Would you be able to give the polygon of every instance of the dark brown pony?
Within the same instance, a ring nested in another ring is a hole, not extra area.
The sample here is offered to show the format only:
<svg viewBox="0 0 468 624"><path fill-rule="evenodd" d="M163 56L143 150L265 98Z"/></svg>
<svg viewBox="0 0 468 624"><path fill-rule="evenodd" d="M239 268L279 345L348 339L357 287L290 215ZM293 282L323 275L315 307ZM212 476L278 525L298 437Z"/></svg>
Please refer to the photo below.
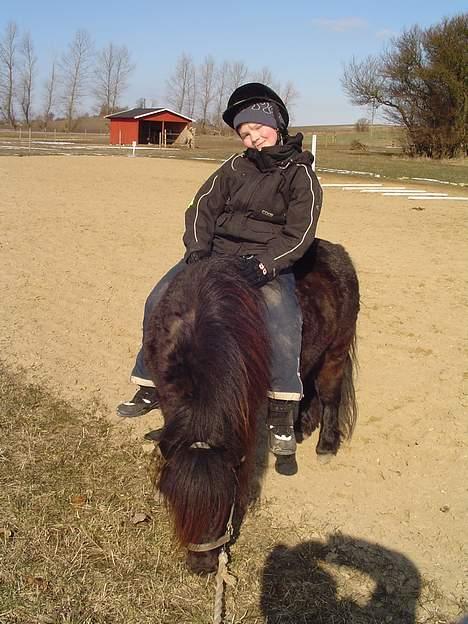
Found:
<svg viewBox="0 0 468 624"><path fill-rule="evenodd" d="M269 382L269 343L264 322L264 304L260 290L251 289L240 275L236 258L219 257L196 263L177 275L155 310L151 322L151 329L145 340L145 358L158 389L164 425L158 441L164 459L157 484L174 517L176 535L183 545L212 542L224 534L233 503L241 510L245 509L251 476L254 470L256 415L265 400ZM301 412L296 427L298 440L309 436L315 428L321 426L316 452L324 457L336 454L341 440L351 435L357 417L352 376L356 322L359 306L358 280L350 258L342 247L317 239L306 255L295 267L298 294L304 317L301 368L304 390ZM206 553L190 552L188 563L195 571L210 571L216 567L217 550Z"/></svg>

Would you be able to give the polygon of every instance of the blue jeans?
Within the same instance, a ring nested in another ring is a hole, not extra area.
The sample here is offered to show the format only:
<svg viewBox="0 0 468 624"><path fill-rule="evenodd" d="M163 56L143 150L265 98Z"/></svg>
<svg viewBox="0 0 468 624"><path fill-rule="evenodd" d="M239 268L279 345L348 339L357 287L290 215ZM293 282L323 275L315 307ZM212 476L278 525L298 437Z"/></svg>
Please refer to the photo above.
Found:
<svg viewBox="0 0 468 624"><path fill-rule="evenodd" d="M295 291L295 278L292 271L285 271L262 287L262 291L266 305L266 322L272 347L271 376L270 390L268 396L275 399L299 401L302 397L303 391L299 370L302 334L302 315ZM143 340L151 313L166 291L173 278L187 266L184 261L180 261L158 282L151 292L146 301L143 321ZM142 347L136 358L136 362L131 374L131 381L141 386L154 386L144 362Z"/></svg>

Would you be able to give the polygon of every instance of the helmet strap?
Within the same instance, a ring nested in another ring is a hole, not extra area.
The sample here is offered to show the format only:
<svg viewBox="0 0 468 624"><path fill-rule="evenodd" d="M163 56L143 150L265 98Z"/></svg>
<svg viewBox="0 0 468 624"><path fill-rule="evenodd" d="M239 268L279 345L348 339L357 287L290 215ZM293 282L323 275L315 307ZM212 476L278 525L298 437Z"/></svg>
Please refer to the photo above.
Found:
<svg viewBox="0 0 468 624"><path fill-rule="evenodd" d="M278 136L278 140L277 144L279 145L283 145L287 142L289 135L287 129L277 129Z"/></svg>
<svg viewBox="0 0 468 624"><path fill-rule="evenodd" d="M272 102L273 114L275 118L277 125L278 132L281 138L281 144L285 143L285 139L288 135L287 130L284 126L284 121L280 114L278 106L275 102Z"/></svg>

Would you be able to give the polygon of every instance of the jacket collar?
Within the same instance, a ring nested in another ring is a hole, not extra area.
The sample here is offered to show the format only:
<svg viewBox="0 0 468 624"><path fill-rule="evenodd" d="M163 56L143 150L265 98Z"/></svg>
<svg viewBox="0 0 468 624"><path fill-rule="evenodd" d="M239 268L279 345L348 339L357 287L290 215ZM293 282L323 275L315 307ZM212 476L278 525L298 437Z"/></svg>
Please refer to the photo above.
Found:
<svg viewBox="0 0 468 624"><path fill-rule="evenodd" d="M302 147L303 135L299 133L294 136L289 136L283 145L277 145L270 147L264 148L260 151L253 148L248 148L244 153L245 157L255 163L259 170L263 172L278 168L285 168L302 153Z"/></svg>

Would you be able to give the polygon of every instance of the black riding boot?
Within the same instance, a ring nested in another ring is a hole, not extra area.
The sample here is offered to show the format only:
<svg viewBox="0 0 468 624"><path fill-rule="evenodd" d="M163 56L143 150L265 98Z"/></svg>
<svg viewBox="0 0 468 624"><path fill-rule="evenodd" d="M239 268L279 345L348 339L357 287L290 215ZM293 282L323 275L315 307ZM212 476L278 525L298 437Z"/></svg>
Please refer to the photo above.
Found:
<svg viewBox="0 0 468 624"><path fill-rule="evenodd" d="M280 456L294 455L296 451L296 443L294 431L294 422L298 414L299 408L299 401L290 401L274 399L268 399L268 406L267 426L269 431L269 447L273 454Z"/></svg>

